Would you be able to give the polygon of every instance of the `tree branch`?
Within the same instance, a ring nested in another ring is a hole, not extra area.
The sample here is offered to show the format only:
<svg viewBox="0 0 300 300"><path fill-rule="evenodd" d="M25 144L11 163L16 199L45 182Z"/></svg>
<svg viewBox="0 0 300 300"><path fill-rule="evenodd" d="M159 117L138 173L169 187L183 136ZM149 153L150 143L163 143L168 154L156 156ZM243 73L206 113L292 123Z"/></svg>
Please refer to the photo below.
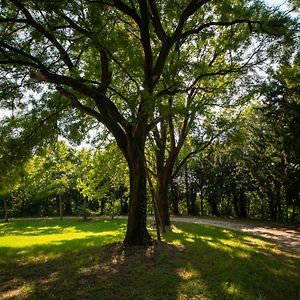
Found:
<svg viewBox="0 0 300 300"><path fill-rule="evenodd" d="M39 32L53 44L59 52L61 58L65 63L70 70L73 69L74 66L70 58L67 53L63 47L52 34L48 31L40 24L35 21L31 14L22 3L18 0L10 0L16 7L20 9L25 16L29 25L30 25L34 28Z"/></svg>
<svg viewBox="0 0 300 300"><path fill-rule="evenodd" d="M159 13L155 0L148 0L152 14L151 18L153 26L158 37L161 41L163 43L165 43L167 36L163 27L161 23L161 19Z"/></svg>

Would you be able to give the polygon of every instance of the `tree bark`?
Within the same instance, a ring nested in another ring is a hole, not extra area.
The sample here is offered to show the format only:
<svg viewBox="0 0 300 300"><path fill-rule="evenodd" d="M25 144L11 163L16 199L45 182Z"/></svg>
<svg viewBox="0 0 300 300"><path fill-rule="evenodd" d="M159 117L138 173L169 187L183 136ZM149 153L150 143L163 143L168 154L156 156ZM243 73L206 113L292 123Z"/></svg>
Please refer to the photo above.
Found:
<svg viewBox="0 0 300 300"><path fill-rule="evenodd" d="M171 225L170 218L169 207L169 203L168 190L170 177L169 179L168 175L164 172L160 172L162 173L158 173L158 179L157 198L157 202L162 224L159 225L164 226L169 226Z"/></svg>
<svg viewBox="0 0 300 300"><path fill-rule="evenodd" d="M8 207L6 198L4 198L4 214L5 214L4 218L5 222L8 222Z"/></svg>
<svg viewBox="0 0 300 300"><path fill-rule="evenodd" d="M129 210L127 227L127 231L123 243L125 246L136 245L148 245L152 243L152 239L147 229L146 224L147 195L146 190L146 183L147 179L144 152L144 146L145 140L144 138L136 139L131 139L128 143L128 150L127 161L129 166L130 176L130 191Z"/></svg>

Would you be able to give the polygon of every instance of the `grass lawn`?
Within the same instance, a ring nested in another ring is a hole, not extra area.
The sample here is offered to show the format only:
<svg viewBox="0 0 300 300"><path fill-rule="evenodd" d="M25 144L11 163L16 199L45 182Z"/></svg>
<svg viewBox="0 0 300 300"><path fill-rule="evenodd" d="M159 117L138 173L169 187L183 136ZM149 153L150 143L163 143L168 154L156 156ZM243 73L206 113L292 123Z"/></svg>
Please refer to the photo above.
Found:
<svg viewBox="0 0 300 300"><path fill-rule="evenodd" d="M148 248L136 247L125 251L120 247L126 228L125 222L121 220L95 220L91 221L71 220L23 220L6 223L0 223L0 299L111 299L116 300L129 299L213 299L217 300L230 299L269 299L296 300L300 299L300 257L287 251L281 250L273 243L242 233L214 227L180 223L176 223L172 231L164 235L164 241Z"/></svg>

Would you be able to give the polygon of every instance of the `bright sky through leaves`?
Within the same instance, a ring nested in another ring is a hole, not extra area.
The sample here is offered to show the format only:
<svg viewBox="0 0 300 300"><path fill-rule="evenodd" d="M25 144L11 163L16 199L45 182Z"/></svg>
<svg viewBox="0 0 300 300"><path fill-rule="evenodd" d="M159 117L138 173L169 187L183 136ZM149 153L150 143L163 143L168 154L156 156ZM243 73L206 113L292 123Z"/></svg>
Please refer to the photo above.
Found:
<svg viewBox="0 0 300 300"><path fill-rule="evenodd" d="M263 0L269 5L275 6L279 6L283 5L282 8L283 9L287 9L287 1L285 0ZM3 116L7 113L8 113L10 112L6 111L0 109L0 119L4 117Z"/></svg>

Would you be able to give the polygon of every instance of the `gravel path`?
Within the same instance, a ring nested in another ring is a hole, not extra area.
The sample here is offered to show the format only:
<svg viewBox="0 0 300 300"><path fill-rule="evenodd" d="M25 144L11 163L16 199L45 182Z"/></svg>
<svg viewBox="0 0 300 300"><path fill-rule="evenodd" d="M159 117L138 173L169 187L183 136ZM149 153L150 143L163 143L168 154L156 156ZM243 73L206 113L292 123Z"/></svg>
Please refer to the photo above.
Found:
<svg viewBox="0 0 300 300"><path fill-rule="evenodd" d="M283 226L264 223L253 222L249 221L241 222L243 221L225 220L218 220L202 218L180 217L171 217L171 221L177 221L197 224L210 225L245 232L262 237L269 239L282 244L286 248L300 254L300 228Z"/></svg>

